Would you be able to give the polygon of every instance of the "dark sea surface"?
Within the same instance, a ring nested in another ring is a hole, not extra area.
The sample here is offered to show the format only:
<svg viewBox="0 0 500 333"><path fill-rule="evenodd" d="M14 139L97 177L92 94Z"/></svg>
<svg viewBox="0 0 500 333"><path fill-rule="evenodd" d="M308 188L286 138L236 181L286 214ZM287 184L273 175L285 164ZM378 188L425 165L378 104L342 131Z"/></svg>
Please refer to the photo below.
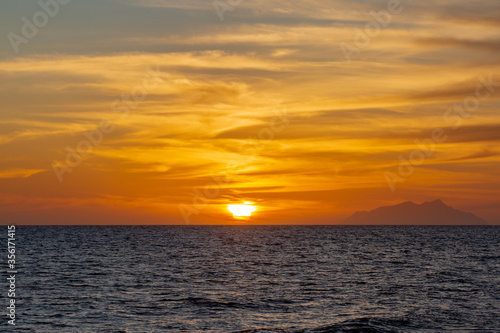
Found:
<svg viewBox="0 0 500 333"><path fill-rule="evenodd" d="M18 262L17 293L17 325L8 327L5 308L0 332L316 332L500 332L500 227L489 226L432 227L428 226L121 226L21 227L16 228ZM2 303L6 305L6 293L2 290ZM5 254L1 262L5 271Z"/></svg>

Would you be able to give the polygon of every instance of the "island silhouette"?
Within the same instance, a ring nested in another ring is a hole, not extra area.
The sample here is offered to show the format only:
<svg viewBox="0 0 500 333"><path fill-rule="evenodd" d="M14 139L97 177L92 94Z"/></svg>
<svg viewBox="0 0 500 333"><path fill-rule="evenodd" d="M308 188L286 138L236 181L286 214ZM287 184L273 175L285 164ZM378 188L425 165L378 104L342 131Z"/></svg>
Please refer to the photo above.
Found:
<svg viewBox="0 0 500 333"><path fill-rule="evenodd" d="M488 223L483 219L469 212L464 212L447 205L439 199L432 201L427 201L421 204L417 204L410 201L391 206L383 206L370 211L358 211L348 218L343 221L343 224L372 225L487 225Z"/></svg>

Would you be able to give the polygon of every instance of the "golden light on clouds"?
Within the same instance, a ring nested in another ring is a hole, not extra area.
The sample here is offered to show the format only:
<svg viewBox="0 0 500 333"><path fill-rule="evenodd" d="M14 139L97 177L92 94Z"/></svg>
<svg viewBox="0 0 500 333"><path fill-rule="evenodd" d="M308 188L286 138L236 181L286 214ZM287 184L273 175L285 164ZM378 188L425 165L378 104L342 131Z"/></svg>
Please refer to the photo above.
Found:
<svg viewBox="0 0 500 333"><path fill-rule="evenodd" d="M357 33L375 18L369 13L386 10L387 1L249 1L226 13L226 21L220 22L211 5L199 0L176 1L133 0L114 3L121 14L120 20L93 17L69 9L13 54L7 38L0 42L0 100L0 197L9 202L0 212L9 214L12 223L67 223L124 223L185 224L178 207L183 205L193 224L231 224L228 209L236 219L250 219L258 206L243 202L233 203L234 197L261 203L256 223L339 223L355 210L366 210L407 200L418 202L440 198L454 206L500 223L500 112L500 65L498 61L499 2L441 1L430 6L417 2L405 2L405 8L347 62L339 44L355 45ZM415 166L392 193L384 175L387 170L399 176L400 164L418 156L412 151L420 149L426 160ZM19 20L0 22L3 31L19 31L20 18L29 14L19 12ZM426 144L435 129L442 128L446 135L445 142ZM481 76L485 82L477 108L469 112ZM73 164L60 183L50 163L60 168ZM100 2L85 5L93 13L106 13L109 9ZM108 119L115 130L97 132L102 121ZM150 74L152 68L157 81L145 80ZM17 2L6 2L6 12ZM81 158L70 152L82 150Z"/></svg>

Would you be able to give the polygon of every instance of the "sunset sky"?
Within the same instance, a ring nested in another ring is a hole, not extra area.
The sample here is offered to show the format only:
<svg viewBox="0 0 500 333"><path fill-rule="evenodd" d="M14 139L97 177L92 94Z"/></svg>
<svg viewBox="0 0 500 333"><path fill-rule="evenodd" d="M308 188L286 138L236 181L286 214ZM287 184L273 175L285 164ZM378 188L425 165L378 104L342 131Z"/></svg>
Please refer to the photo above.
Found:
<svg viewBox="0 0 500 333"><path fill-rule="evenodd" d="M66 4L61 0L49 15L34 1L3 1L0 5L0 201L0 213L4 224L226 224L230 223L289 224L337 224L357 210L368 210L409 200L419 203L439 198L455 208L472 212L493 224L500 224L500 2L496 0L467 1L463 0L403 1L390 12L390 1L241 0L223 1L199 0L72 0ZM250 219L234 220L226 206L247 201L258 207ZM82 161L68 159L68 148L82 151ZM25 24L46 19L36 33Z"/></svg>

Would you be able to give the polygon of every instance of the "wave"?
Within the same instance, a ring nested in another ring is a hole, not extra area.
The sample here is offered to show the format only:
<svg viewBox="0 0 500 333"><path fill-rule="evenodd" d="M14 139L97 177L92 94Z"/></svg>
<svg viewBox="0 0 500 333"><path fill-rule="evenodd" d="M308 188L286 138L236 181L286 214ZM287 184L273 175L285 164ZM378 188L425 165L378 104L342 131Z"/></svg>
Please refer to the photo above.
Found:
<svg viewBox="0 0 500 333"><path fill-rule="evenodd" d="M411 324L407 319L394 319L372 318L357 318L359 319L347 320L342 322L329 325L312 328L297 329L275 328L260 328L237 331L233 333L394 333L419 329Z"/></svg>

